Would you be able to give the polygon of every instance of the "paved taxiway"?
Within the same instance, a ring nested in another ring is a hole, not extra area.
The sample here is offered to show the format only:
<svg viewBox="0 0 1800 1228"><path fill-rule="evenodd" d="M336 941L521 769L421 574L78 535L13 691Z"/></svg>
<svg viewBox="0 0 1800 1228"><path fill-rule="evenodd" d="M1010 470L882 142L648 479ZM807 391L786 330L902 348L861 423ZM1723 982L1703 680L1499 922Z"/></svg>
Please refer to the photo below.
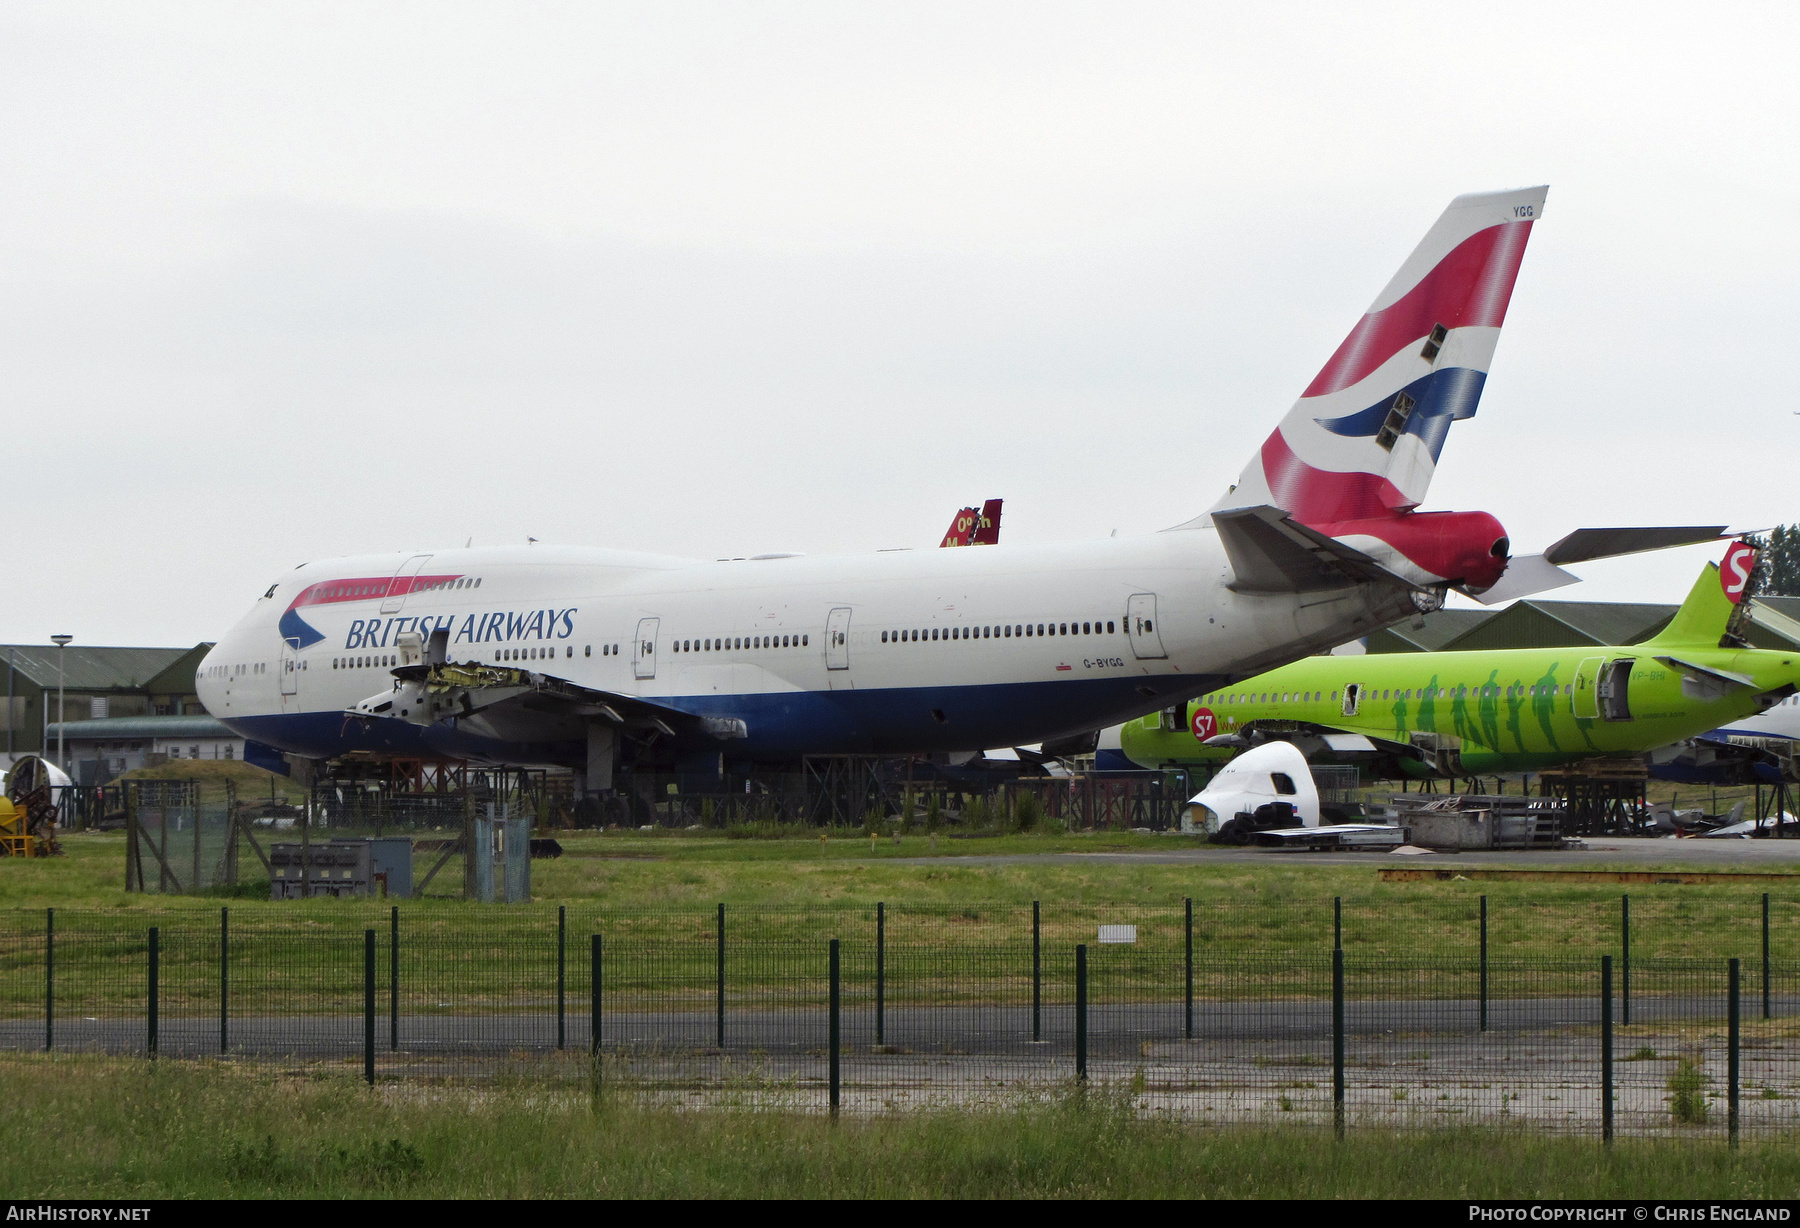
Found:
<svg viewBox="0 0 1800 1228"><path fill-rule="evenodd" d="M1108 862L1123 864L1261 864L1270 866L1345 865L1438 869L1460 867L1554 869L1611 868L1677 868L1800 873L1800 839L1727 839L1589 838L1584 848L1550 851L1461 852L1452 854L1405 855L1388 852L1302 852L1203 845L1192 837L1168 837L1172 847L1165 851L1032 854L980 854L884 859L882 864L954 864L964 866L1042 864L1075 861Z"/></svg>

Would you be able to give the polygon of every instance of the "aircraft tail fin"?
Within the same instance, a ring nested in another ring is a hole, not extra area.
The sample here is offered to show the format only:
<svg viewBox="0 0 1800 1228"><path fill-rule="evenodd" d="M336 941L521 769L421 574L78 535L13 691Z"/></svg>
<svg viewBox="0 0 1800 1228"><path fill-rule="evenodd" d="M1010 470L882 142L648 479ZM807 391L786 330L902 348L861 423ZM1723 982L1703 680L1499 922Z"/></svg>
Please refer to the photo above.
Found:
<svg viewBox="0 0 1800 1228"><path fill-rule="evenodd" d="M1532 226L1542 214L1547 188L1543 186L1455 198L1242 472L1238 482L1213 506L1213 511L1262 505L1278 506L1300 523L1314 526L1398 516L1423 502L1450 424L1475 414Z"/></svg>
<svg viewBox="0 0 1800 1228"><path fill-rule="evenodd" d="M972 535L970 544L998 544L999 539L1002 499L990 499L985 501Z"/></svg>
<svg viewBox="0 0 1800 1228"><path fill-rule="evenodd" d="M1655 636L1644 643L1648 646L1695 645L1716 646L1732 635L1756 565L1756 550L1747 543L1738 541L1728 549L1721 563L1707 563L1669 624Z"/></svg>
<svg viewBox="0 0 1800 1228"><path fill-rule="evenodd" d="M966 507L957 512L949 529L940 543L940 548L998 543L1001 499L988 499L980 510L972 506Z"/></svg>
<svg viewBox="0 0 1800 1228"><path fill-rule="evenodd" d="M978 512L972 507L965 507L956 513L950 526L940 543L940 548L968 546Z"/></svg>

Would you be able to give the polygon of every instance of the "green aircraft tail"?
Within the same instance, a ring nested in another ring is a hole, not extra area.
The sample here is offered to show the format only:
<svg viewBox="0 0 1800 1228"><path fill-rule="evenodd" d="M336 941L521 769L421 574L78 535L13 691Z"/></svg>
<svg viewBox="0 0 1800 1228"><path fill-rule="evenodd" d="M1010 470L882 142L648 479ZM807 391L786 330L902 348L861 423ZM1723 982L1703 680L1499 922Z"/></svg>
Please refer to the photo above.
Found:
<svg viewBox="0 0 1800 1228"><path fill-rule="evenodd" d="M1645 643L1649 645L1677 645L1717 647L1728 632L1737 607L1725 593L1718 564L1708 562L1703 569L1686 598L1666 627Z"/></svg>

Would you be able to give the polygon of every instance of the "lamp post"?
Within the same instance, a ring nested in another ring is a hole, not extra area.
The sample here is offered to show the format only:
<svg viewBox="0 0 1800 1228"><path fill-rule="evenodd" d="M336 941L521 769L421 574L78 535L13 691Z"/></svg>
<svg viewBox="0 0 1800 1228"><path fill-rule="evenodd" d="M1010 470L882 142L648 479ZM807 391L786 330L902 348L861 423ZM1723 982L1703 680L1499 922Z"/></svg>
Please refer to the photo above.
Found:
<svg viewBox="0 0 1800 1228"><path fill-rule="evenodd" d="M58 710L59 714L57 755L58 765L66 775L67 765L64 750L66 711L64 699L65 666L65 649L74 637L65 633L51 636L52 641L59 650Z"/></svg>

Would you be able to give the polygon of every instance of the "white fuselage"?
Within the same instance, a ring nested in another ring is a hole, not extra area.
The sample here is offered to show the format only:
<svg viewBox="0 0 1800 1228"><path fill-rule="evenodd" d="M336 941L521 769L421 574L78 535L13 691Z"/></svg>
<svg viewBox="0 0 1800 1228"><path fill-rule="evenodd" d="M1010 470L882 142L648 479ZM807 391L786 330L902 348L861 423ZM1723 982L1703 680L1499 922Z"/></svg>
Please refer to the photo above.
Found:
<svg viewBox="0 0 1800 1228"><path fill-rule="evenodd" d="M699 717L741 720L741 731L727 741L683 733L668 745L671 752L767 761L834 753L906 753L1024 745L1133 718L1396 620L1407 612L1405 592L1367 585L1299 596L1238 595L1217 534L1203 527L1088 542L709 562L604 549L534 546L355 557L304 565L281 579L215 647L200 669L199 694L211 713L246 737L297 755L326 758L351 751L526 763L580 762L580 737L563 730L513 744L453 718L424 728L398 721L345 720L345 710L393 686L399 636L445 629L450 662L505 664Z"/></svg>

